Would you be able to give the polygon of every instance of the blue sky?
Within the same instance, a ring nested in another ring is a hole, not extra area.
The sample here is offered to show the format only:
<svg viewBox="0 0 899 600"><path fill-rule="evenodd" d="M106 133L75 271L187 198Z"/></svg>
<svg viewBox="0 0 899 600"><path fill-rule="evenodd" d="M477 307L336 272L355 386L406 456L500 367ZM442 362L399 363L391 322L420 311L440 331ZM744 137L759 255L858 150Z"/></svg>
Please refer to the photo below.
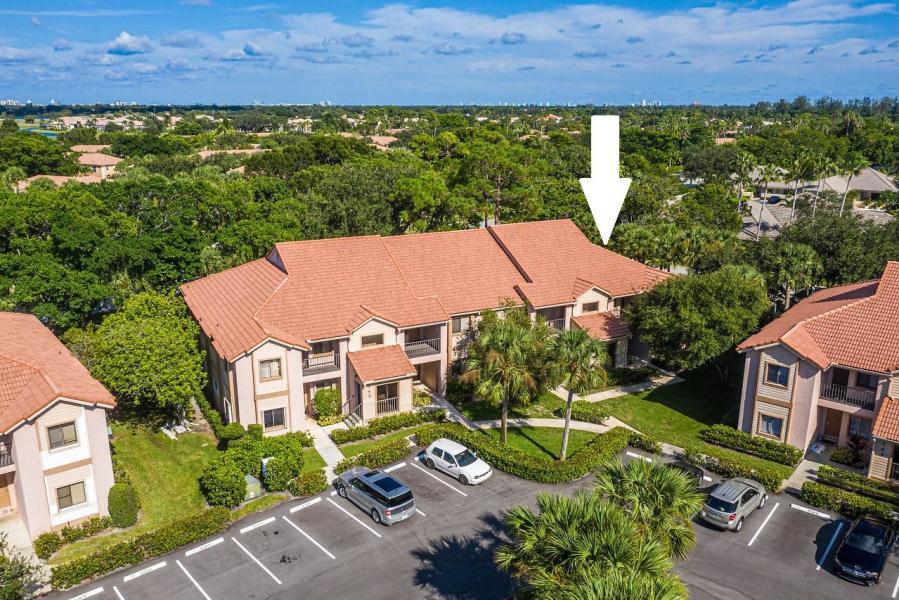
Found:
<svg viewBox="0 0 899 600"><path fill-rule="evenodd" d="M447 104L476 102L624 103L645 100L669 103L743 103L799 95L846 97L899 95L899 10L894 2L831 0L669 3L646 0L600 3L446 0L442 2L242 2L235 0L172 0L105 2L98 0L2 1L0 11L0 95L21 100L75 102L126 100L154 103L332 102L342 104Z"/></svg>

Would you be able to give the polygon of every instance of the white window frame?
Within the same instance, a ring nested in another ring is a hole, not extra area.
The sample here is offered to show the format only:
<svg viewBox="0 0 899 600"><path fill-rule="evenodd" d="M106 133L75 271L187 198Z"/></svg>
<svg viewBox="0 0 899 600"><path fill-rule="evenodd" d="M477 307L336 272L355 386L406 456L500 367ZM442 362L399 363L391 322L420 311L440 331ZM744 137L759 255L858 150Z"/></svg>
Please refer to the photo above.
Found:
<svg viewBox="0 0 899 600"><path fill-rule="evenodd" d="M273 381L282 379L283 373L281 366L281 358L271 358L269 359L263 359L259 361L259 378L261 382ZM270 365L274 364L277 364L277 375L272 375ZM268 366L269 375L265 376L265 370Z"/></svg>
<svg viewBox="0 0 899 600"><path fill-rule="evenodd" d="M72 508L88 503L87 487L84 481L79 481L57 487L54 491L56 499L57 508L60 512ZM83 499L81 501L72 503L67 506L62 506L59 493L61 489L69 488L69 497L74 499L74 495L70 489L80 485L81 487Z"/></svg>
<svg viewBox="0 0 899 600"><path fill-rule="evenodd" d="M283 407L277 407L261 411L261 418L264 430L267 431L282 429L286 427L286 408L282 406ZM281 423L276 425L266 426L266 413L276 413L277 411L281 411Z"/></svg>
<svg viewBox="0 0 899 600"><path fill-rule="evenodd" d="M762 434L762 435L777 439L781 439L783 435L784 425L784 418L760 412L759 414L758 427L758 433ZM780 422L779 431L777 434L767 431L765 427L765 420L767 419Z"/></svg>

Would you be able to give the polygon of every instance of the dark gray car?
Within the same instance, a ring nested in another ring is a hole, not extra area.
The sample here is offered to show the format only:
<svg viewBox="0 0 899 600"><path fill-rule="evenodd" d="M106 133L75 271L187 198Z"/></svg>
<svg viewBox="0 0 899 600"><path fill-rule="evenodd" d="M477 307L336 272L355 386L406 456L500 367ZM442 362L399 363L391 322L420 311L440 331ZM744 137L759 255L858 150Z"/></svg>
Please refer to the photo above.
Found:
<svg viewBox="0 0 899 600"><path fill-rule="evenodd" d="M756 509L764 507L768 497L764 487L756 481L744 478L734 478L723 482L708 495L700 515L703 520L718 527L737 532L741 531L746 517Z"/></svg>
<svg viewBox="0 0 899 600"><path fill-rule="evenodd" d="M407 519L415 513L415 504L411 489L388 473L363 467L355 467L338 475L337 490L340 496L348 499L368 513L374 522L389 525Z"/></svg>

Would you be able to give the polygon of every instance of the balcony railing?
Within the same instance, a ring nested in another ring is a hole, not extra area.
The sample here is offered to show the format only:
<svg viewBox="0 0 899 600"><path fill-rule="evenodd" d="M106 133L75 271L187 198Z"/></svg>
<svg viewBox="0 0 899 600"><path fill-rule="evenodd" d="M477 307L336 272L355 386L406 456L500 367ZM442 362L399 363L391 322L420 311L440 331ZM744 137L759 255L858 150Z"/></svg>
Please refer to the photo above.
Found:
<svg viewBox="0 0 899 600"><path fill-rule="evenodd" d="M333 352L325 354L311 356L303 360L303 372L307 375L311 375L337 370L340 368L339 354Z"/></svg>
<svg viewBox="0 0 899 600"><path fill-rule="evenodd" d="M377 415L381 415L394 412L398 412L399 409L398 404L398 399L396 396L391 398L385 398L377 400Z"/></svg>
<svg viewBox="0 0 899 600"><path fill-rule="evenodd" d="M565 329L565 318L558 319L548 320L546 322L548 326L552 328L560 331Z"/></svg>
<svg viewBox="0 0 899 600"><path fill-rule="evenodd" d="M409 358L413 358L428 355L439 354L441 346L439 337L430 339L411 341L406 341L404 345L406 354Z"/></svg>
<svg viewBox="0 0 899 600"><path fill-rule="evenodd" d="M10 466L14 464L12 454L6 451L2 451L0 454L0 468Z"/></svg>
<svg viewBox="0 0 899 600"><path fill-rule="evenodd" d="M820 396L823 398L849 404L870 410L874 410L876 397L873 391L836 384L824 384L821 389Z"/></svg>

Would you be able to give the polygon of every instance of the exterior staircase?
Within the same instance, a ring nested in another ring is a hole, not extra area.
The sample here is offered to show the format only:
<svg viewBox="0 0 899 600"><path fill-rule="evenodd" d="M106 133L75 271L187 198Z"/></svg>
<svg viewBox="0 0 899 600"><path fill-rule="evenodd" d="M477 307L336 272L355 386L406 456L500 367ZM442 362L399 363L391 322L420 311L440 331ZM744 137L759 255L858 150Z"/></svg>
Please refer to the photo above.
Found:
<svg viewBox="0 0 899 600"><path fill-rule="evenodd" d="M362 420L356 413L350 413L344 418L343 422L349 427L353 427L362 425Z"/></svg>

